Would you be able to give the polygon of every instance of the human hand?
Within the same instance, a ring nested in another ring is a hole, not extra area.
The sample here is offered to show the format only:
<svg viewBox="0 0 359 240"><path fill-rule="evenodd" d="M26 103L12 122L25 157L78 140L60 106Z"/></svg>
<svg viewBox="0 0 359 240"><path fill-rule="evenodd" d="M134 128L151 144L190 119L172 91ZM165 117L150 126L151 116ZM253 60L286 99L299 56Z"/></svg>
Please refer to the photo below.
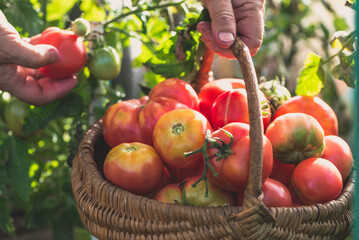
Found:
<svg viewBox="0 0 359 240"><path fill-rule="evenodd" d="M264 31L264 0L202 0L203 4L209 11L211 19L211 23L203 22L198 23L197 27L198 31L202 34L201 39L206 45L209 48L221 56L232 59L236 59L235 58L230 48L234 42L234 38L238 35L241 39L248 47L252 56L256 54L262 43Z"/></svg>
<svg viewBox="0 0 359 240"><path fill-rule="evenodd" d="M56 62L58 58L58 52L55 47L48 45L34 45L38 39L38 35L30 40L21 39L18 33L12 25L7 20L3 13L0 10L0 89L8 92L19 99L30 104L38 105L42 105L62 97L68 92L77 84L77 80L76 76L56 80L43 76L37 69L43 66Z"/></svg>

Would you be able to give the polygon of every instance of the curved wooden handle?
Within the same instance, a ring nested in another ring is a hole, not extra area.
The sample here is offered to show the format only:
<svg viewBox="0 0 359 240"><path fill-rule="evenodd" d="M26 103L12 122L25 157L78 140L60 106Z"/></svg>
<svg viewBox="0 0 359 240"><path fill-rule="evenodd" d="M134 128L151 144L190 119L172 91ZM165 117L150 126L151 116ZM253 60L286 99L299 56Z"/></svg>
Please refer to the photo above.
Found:
<svg viewBox="0 0 359 240"><path fill-rule="evenodd" d="M261 189L262 185L261 178L262 180L262 170L263 148L263 126L261 110L261 104L259 98L259 91L257 77L251 56L248 48L241 39L237 36L234 43L231 48L234 55L237 59L239 63L245 83L247 95L250 126L250 157L248 181L243 202L243 208L247 209L256 204L248 200L248 198L252 198L261 202L262 200L262 193Z"/></svg>

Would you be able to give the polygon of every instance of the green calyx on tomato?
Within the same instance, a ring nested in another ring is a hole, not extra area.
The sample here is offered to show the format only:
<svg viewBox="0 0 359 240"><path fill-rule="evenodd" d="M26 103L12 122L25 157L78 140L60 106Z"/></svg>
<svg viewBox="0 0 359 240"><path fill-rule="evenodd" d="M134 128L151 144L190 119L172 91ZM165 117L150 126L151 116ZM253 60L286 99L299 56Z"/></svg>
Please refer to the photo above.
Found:
<svg viewBox="0 0 359 240"><path fill-rule="evenodd" d="M88 62L88 66L90 73L96 77L97 78L103 80L111 80L117 77L120 72L121 66L121 60L120 56L116 50L116 49L110 46L95 49L93 53Z"/></svg>
<svg viewBox="0 0 359 240"><path fill-rule="evenodd" d="M185 153L185 157L189 157L189 156L197 153L201 153L203 155L204 161L204 169L203 174L197 181L192 184L192 187L196 187L196 186L200 181L204 180L205 182L206 189L205 194L206 197L208 197L208 187L207 172L209 167L215 177L219 175L217 173L214 169L210 163L209 159L216 157L217 162L218 161L227 157L231 154L232 154L231 147L233 143L233 135L229 132L223 129L220 129L231 139L230 143L226 144L222 139L218 138L212 138L211 135L211 131L207 130L205 139L204 143L200 148L190 152ZM215 148L218 149L218 152L211 156L208 156L207 150L209 146L210 143L211 148Z"/></svg>

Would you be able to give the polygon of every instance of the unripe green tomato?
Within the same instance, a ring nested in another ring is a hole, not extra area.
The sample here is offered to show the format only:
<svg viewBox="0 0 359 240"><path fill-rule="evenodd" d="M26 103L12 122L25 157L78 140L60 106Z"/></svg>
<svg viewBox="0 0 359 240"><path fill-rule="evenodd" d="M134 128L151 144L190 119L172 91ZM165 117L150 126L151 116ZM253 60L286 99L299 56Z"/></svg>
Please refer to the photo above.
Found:
<svg viewBox="0 0 359 240"><path fill-rule="evenodd" d="M29 109L29 105L17 99L12 99L5 107L5 121L7 124L9 129L13 131L15 135L22 135L21 133L23 128L24 120L27 114Z"/></svg>
<svg viewBox="0 0 359 240"><path fill-rule="evenodd" d="M71 27L72 30L76 36L85 36L90 30L90 26L89 22L85 19L81 18L77 18L72 22Z"/></svg>
<svg viewBox="0 0 359 240"><path fill-rule="evenodd" d="M120 71L121 67L121 59L118 53L114 48L110 46L106 46L106 47L95 49L92 56L89 60L88 63L88 67L91 74L93 75L97 78L103 80L111 80L117 77Z"/></svg>

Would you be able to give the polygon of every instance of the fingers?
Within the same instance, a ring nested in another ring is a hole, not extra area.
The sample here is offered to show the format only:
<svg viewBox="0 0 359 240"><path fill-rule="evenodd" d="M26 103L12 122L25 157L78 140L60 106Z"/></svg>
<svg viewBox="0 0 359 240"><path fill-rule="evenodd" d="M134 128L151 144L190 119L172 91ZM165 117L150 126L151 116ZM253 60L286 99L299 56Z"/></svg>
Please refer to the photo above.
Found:
<svg viewBox="0 0 359 240"><path fill-rule="evenodd" d="M26 81L21 89L14 89L11 95L13 95L21 100L30 104L37 105L43 105L47 103L51 102L64 96L72 89L76 86L77 82L77 78L74 76L69 78L59 79L54 80L44 77L36 81L36 80L30 77Z"/></svg>
<svg viewBox="0 0 359 240"><path fill-rule="evenodd" d="M210 14L211 18L211 25L214 42L221 48L229 48L233 44L236 33L236 27L235 16L233 11L232 0L220 0L222 1L214 0L206 0L204 2Z"/></svg>
<svg viewBox="0 0 359 240"><path fill-rule="evenodd" d="M0 43L1 41L0 50L0 64L16 64L25 67L34 68L38 68L55 62L58 58L59 53L55 47L48 45L33 45L28 42L21 39L18 33L15 29L6 19L2 12L0 10Z"/></svg>

